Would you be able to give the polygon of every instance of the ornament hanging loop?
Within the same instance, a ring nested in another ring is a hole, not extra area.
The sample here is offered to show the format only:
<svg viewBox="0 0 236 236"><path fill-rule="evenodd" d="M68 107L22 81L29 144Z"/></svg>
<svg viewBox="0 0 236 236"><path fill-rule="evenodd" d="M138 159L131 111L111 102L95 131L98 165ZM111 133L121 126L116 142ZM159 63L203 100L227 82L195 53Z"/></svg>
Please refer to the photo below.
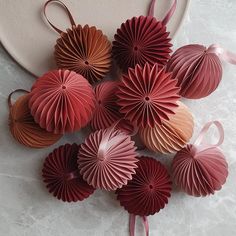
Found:
<svg viewBox="0 0 236 236"><path fill-rule="evenodd" d="M76 25L72 15L67 7L62 1L58 0L49 0L44 4L43 9L43 13L45 18L48 23L54 30L60 34L64 32L58 28L53 24L51 22L48 17L46 12L48 5L52 3L56 3L62 6L66 12L68 16L72 27L75 27Z"/></svg>
<svg viewBox="0 0 236 236"><path fill-rule="evenodd" d="M21 92L19 93L29 93L29 91L22 89L17 89L15 90L9 94L7 101L8 103L9 108L13 107L12 106L12 98L13 94Z"/></svg>
<svg viewBox="0 0 236 236"><path fill-rule="evenodd" d="M198 146L201 145L205 144L209 145L213 147L217 147L221 145L223 143L224 139L224 130L222 124L218 121L212 121L205 124L205 125L200 132L198 136L198 137L194 143L194 145ZM219 133L219 139L217 143L212 145L213 144L209 144L205 142L204 141L205 136L209 129L212 125L215 125Z"/></svg>

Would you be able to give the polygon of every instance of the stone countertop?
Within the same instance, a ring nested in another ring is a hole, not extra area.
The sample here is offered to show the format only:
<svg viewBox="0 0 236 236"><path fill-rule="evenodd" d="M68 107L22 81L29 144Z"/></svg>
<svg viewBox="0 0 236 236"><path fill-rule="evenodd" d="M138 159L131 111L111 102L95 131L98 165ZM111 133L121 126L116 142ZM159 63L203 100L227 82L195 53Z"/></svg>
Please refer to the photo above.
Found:
<svg viewBox="0 0 236 236"><path fill-rule="evenodd" d="M41 169L45 156L56 147L67 142L82 142L86 134L75 134L66 136L58 143L53 146L43 150L34 150L23 147L14 141L9 132L7 124L8 112L6 101L8 94L15 89L19 88L30 89L34 78L17 65L1 47L0 52L0 105L1 109L0 116L0 236L97 236L128 236L128 214L119 204L113 192L97 191L88 199L80 203L63 203L50 196L41 179ZM183 100L190 108L195 118L195 128L194 139L202 126L209 120L219 120L223 123L225 130L225 140L222 146L223 151L229 164L229 175L226 183L221 190L214 195L206 198L196 198L188 196L175 188L169 203L164 210L154 216L149 216L150 230L150 235L175 236L206 236L210 235L219 236L236 236L236 153L235 149L236 127L236 66L224 63L224 73L222 82L216 91L207 98L199 100ZM174 49L186 44L195 43L203 44L207 46L213 43L219 43L224 47L236 52L236 0L192 0L188 14L182 27L174 41ZM169 166L171 161L170 157L151 154ZM144 235L142 225L138 221L137 228L137 236ZM212 134L216 136L216 132L212 129Z"/></svg>

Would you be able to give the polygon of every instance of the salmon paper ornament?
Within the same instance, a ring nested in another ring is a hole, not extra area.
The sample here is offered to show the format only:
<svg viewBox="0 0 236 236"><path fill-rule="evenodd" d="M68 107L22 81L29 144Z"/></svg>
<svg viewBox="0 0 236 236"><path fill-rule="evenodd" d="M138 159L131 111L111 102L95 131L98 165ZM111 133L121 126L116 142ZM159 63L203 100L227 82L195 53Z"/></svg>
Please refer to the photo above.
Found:
<svg viewBox="0 0 236 236"><path fill-rule="evenodd" d="M165 65L170 57L171 50L172 44L170 43L169 32L167 32L166 25L170 19L174 12L176 8L177 1L175 0L170 10L162 21L158 21L154 16L154 10L155 0L152 0L149 9L148 16L144 16L134 17L128 20L124 23L120 27L114 37L113 46L113 56L119 66L123 72L127 72L129 67L134 68L138 64L143 67L147 61L150 65L157 63L161 65Z"/></svg>
<svg viewBox="0 0 236 236"><path fill-rule="evenodd" d="M45 160L42 172L43 179L50 193L51 193L60 200L67 202L72 202L81 201L90 196L94 192L94 188L86 183L83 179L79 172L77 164L77 158L79 147L77 144L66 144L57 148L53 152L49 154Z"/></svg>
<svg viewBox="0 0 236 236"><path fill-rule="evenodd" d="M45 73L42 77L37 79L32 88L29 103L30 108L35 120L40 126L48 131L62 134L77 131L89 123L93 114L95 99L93 90L91 86L83 76L68 70L56 70Z"/></svg>
<svg viewBox="0 0 236 236"><path fill-rule="evenodd" d="M131 137L125 133L119 130L115 130L115 125L106 129L103 129L96 131L89 136L81 146L78 156L78 165L80 169L80 172L83 176L84 180L94 187L107 190L115 190L127 184L128 180L132 179L132 176L135 172L137 166L136 151L135 153L136 148L133 141L131 141Z"/></svg>
<svg viewBox="0 0 236 236"><path fill-rule="evenodd" d="M31 114L30 109L28 105L30 97L29 91L18 89L11 93L8 98L8 103L10 111L9 118L9 125L10 131L13 137L20 143L28 147L33 148L42 148L47 147L57 142L57 141L63 136L59 134L55 134L48 132L40 127L34 120L33 116ZM11 99L12 95L17 92L21 92L28 93L18 98L14 104L12 104Z"/></svg>
<svg viewBox="0 0 236 236"><path fill-rule="evenodd" d="M177 153L173 160L172 165L172 171L174 182L184 191L190 195L198 197L201 196L206 196L214 193L222 188L222 186L226 181L228 174L228 165L226 161L225 157L219 147L223 142L224 138L224 131L221 123L217 121L208 122L203 128L194 144L189 144L184 148ZM203 142L204 136L212 124L216 125L216 126L220 134L220 138L217 144L213 145Z"/></svg>
<svg viewBox="0 0 236 236"><path fill-rule="evenodd" d="M185 145L190 139L192 137L194 124L193 117L187 106L180 102L178 102L179 107L175 110L176 114L172 115L169 120L164 121L162 125L155 125L152 129L152 127L139 128L139 133L142 141L148 149L155 152L166 153L172 153L179 150L185 146Z"/></svg>
<svg viewBox="0 0 236 236"><path fill-rule="evenodd" d="M177 102L181 96L178 95L179 89L176 85L178 81L171 78L172 74L166 72L164 67L160 67L158 64L154 64L153 66L147 63L143 67L136 65L134 69L130 68L127 75L123 75L117 94L118 98L118 104L121 108L120 107L120 112L124 114L125 118L129 120L131 123L141 127L153 127L158 124L160 124L165 120L169 120L170 115L173 115L176 107L178 107Z"/></svg>
<svg viewBox="0 0 236 236"><path fill-rule="evenodd" d="M226 51L218 45L213 44L208 48L202 45L196 44L190 44L182 47L175 51L167 65L167 70L173 73L173 78L178 79L178 84L181 88L180 92L181 96L192 99L197 99L205 97L209 95L215 91L221 81L222 77L222 68L221 59L227 61L232 64L236 64L236 55Z"/></svg>
<svg viewBox="0 0 236 236"><path fill-rule="evenodd" d="M52 27L54 30L60 34L60 38L57 41L55 48L55 58L58 68L71 70L76 72L82 75L91 83L97 82L104 78L109 71L111 66L111 44L107 37L99 30L94 26L91 27L87 25L83 26L79 25L76 26L75 22L69 10L64 3L58 0L50 0L45 3L44 8L44 15L47 21ZM57 3L61 5L65 10L69 17L72 27L64 32L53 25L49 20L46 14L47 5L51 3Z"/></svg>
<svg viewBox="0 0 236 236"><path fill-rule="evenodd" d="M99 84L94 88L96 104L95 102L95 108L91 122L91 127L95 130L104 129L109 127L120 119L122 116L119 111L119 107L117 104L117 95L116 97L117 87L119 83L120 82L112 81L106 81Z"/></svg>

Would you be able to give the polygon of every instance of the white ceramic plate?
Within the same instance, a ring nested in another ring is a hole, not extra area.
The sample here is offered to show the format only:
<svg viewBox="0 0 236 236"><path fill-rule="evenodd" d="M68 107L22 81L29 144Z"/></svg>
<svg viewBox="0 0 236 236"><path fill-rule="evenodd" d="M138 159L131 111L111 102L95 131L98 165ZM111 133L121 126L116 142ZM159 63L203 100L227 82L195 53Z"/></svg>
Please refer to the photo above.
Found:
<svg viewBox="0 0 236 236"><path fill-rule="evenodd" d="M0 0L0 39L2 44L14 59L28 71L37 76L41 75L50 69L55 68L53 56L54 47L58 34L46 23L42 14L42 7L46 0ZM85 24L94 25L101 30L112 40L117 28L120 27L121 23L134 16L146 15L150 0L66 0L62 0L69 8L74 18L76 23L84 25ZM173 37L179 28L187 10L190 0L179 0L175 14L168 25L168 29ZM57 26L63 30L70 27L69 21L61 7L55 4L49 6L47 11L50 19ZM173 0L157 0L155 15L158 19L162 19L165 14L172 4Z"/></svg>

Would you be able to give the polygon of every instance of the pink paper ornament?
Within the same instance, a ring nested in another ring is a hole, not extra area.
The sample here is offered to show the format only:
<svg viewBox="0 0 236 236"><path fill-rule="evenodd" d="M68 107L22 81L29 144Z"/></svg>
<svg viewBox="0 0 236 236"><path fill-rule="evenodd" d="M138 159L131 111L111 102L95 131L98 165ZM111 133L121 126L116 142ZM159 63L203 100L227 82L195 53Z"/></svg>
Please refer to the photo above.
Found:
<svg viewBox="0 0 236 236"><path fill-rule="evenodd" d="M95 100L92 88L86 79L82 76L72 71L66 70L55 70L47 73L37 79L31 90L31 97L29 102L29 106L36 122L43 128L50 132L61 133L74 132L85 126L91 120L94 108L94 104Z"/></svg>
<svg viewBox="0 0 236 236"><path fill-rule="evenodd" d="M223 184L225 183L228 175L228 165L224 156L222 152L218 147L222 144L224 137L224 131L222 125L218 121L214 121L206 124L202 130L196 142L188 145L177 153L173 160L172 167L173 178L176 184L184 191L190 195L198 197L201 196L206 196L212 194L216 191L221 189ZM213 145L208 144L203 142L204 135L212 124L215 124L218 129L220 134L220 138L217 144Z"/></svg>
<svg viewBox="0 0 236 236"><path fill-rule="evenodd" d="M115 190L127 184L127 181L131 179L133 174L135 173L136 163L137 162L136 155L134 143L131 139L130 136L119 130L115 130L113 126L109 128L100 130L93 133L89 136L81 146L78 157L78 165L85 181L86 181L95 188L98 188L108 190Z"/></svg>

